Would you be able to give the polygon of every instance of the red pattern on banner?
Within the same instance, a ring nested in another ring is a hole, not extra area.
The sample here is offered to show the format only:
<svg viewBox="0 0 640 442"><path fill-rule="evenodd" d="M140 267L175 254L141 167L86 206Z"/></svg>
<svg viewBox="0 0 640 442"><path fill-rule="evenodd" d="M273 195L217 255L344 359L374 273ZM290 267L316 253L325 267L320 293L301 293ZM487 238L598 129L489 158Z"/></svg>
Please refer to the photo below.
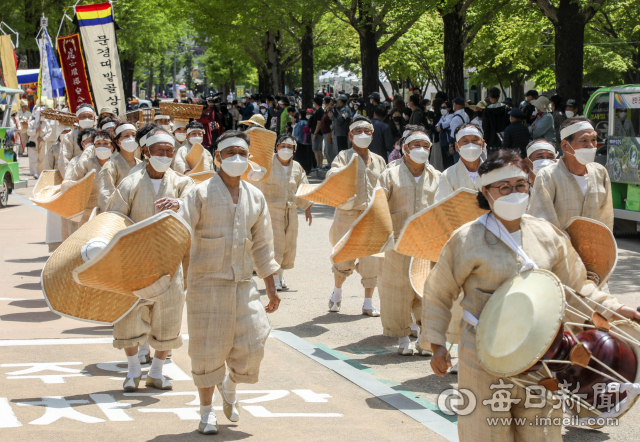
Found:
<svg viewBox="0 0 640 442"><path fill-rule="evenodd" d="M92 99L85 69L85 62L82 54L79 33L57 38L57 45L60 56L62 69L67 93L67 99L71 112L75 113L78 106L85 103L93 105Z"/></svg>

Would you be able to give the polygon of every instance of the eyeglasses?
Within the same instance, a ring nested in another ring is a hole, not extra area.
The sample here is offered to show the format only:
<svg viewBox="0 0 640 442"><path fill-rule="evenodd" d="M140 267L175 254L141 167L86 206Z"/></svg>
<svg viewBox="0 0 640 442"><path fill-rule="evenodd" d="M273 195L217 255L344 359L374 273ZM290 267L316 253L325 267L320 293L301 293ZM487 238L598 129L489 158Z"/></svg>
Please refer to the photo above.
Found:
<svg viewBox="0 0 640 442"><path fill-rule="evenodd" d="M514 190L519 193L524 193L528 192L530 188L530 184L526 181L521 181L516 184L512 186L507 184L490 185L486 187L491 188L497 188L500 194L504 196L511 194Z"/></svg>

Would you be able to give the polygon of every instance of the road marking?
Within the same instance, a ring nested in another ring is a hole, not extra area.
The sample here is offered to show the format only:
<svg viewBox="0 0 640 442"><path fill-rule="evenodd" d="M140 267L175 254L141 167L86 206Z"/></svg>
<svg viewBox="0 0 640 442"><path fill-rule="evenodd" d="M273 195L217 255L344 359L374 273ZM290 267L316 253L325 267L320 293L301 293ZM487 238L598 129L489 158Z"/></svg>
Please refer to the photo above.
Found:
<svg viewBox="0 0 640 442"><path fill-rule="evenodd" d="M42 339L20 340L0 340L0 347L19 346L40 346L63 345L76 345L99 344L109 344L113 342L113 338L63 338L61 339Z"/></svg>
<svg viewBox="0 0 640 442"><path fill-rule="evenodd" d="M11 193L9 196L14 199L18 201L21 204L31 208L41 213L46 214L49 212L45 209L32 203L31 201L21 196L14 193Z"/></svg>
<svg viewBox="0 0 640 442"><path fill-rule="evenodd" d="M124 410L125 409L131 408L132 405L128 403L118 403L113 396L108 394L90 394L91 399L95 402L108 418L111 421L133 421L134 419L128 416Z"/></svg>
<svg viewBox="0 0 640 442"><path fill-rule="evenodd" d="M9 302L14 301L39 301L43 299L39 298L0 298L0 301L5 301Z"/></svg>
<svg viewBox="0 0 640 442"><path fill-rule="evenodd" d="M21 427L22 425L17 418L14 413L9 403L8 398L0 397L0 428L10 428Z"/></svg>
<svg viewBox="0 0 640 442"><path fill-rule="evenodd" d="M310 358L340 375L422 424L426 427L450 441L459 442L457 426L438 414L389 387L378 380L299 337L291 333L278 330L272 330L271 335L277 339Z"/></svg>
<svg viewBox="0 0 640 442"><path fill-rule="evenodd" d="M337 413L273 413L268 411L265 407L261 406L245 406L243 405L242 409L247 411L251 413L254 417L269 418L278 417L283 417L287 418L292 417L315 417L326 418L341 417L344 415Z"/></svg>

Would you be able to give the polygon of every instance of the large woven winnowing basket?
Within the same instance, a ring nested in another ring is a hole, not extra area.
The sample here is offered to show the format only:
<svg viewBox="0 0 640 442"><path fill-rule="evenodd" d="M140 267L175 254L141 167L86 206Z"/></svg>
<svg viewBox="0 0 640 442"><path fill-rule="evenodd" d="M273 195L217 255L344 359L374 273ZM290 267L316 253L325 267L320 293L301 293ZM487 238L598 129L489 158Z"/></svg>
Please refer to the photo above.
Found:
<svg viewBox="0 0 640 442"><path fill-rule="evenodd" d="M249 151L250 155L249 159L260 166L266 169L266 173L262 179L258 181L251 181L246 177L251 169L250 166L245 173L241 177L243 180L251 182L257 182L264 181L269 175L273 165L273 160L275 145L277 134L274 132L259 126L254 125L244 133L250 138L250 144Z"/></svg>
<svg viewBox="0 0 640 442"><path fill-rule="evenodd" d="M75 182L67 182L57 186L44 189L30 199L33 203L42 207L65 218L73 218L78 216L87 208L93 187L96 172L93 170L80 180Z"/></svg>
<svg viewBox="0 0 640 442"><path fill-rule="evenodd" d="M84 286L106 290L124 295L137 296L134 292L149 287L166 274L173 278L180 264L190 252L191 238L191 229L184 220L172 211L165 211L117 232L102 251L90 261L81 264L72 271L74 279Z"/></svg>
<svg viewBox="0 0 640 442"><path fill-rule="evenodd" d="M354 196L357 190L358 162L358 156L354 155L348 165L343 168L335 174L326 179L322 184L302 184L298 189L296 193L296 197L326 205L336 207L346 203L348 199Z"/></svg>
<svg viewBox="0 0 640 442"><path fill-rule="evenodd" d="M333 249L332 257L333 263L338 263L368 256L384 252L393 248L393 229L391 217L385 192L380 186L374 190L374 196L371 202L367 208L353 224L349 231L343 236Z"/></svg>
<svg viewBox="0 0 640 442"><path fill-rule="evenodd" d="M430 271L432 267L432 262L430 261L418 258L411 258L411 261L409 271L409 276L412 287L416 293L421 297L423 297L424 287L425 282Z"/></svg>
<svg viewBox="0 0 640 442"><path fill-rule="evenodd" d="M41 117L46 119L53 120L57 121L64 125L73 126L77 120L77 118L75 114L58 110L50 109L46 109L41 111Z"/></svg>
<svg viewBox="0 0 640 442"><path fill-rule="evenodd" d="M199 184L211 178L216 174L213 170L208 170L210 171L206 171L197 173L191 173L187 174L189 177L193 179L196 184Z"/></svg>
<svg viewBox="0 0 640 442"><path fill-rule="evenodd" d="M198 164L198 162L201 162L204 155L204 147L199 143L195 143L192 147L188 154L186 155L185 160L190 170L194 170Z"/></svg>
<svg viewBox="0 0 640 442"><path fill-rule="evenodd" d="M572 245L577 252L584 264L588 272L597 274L596 283L600 289L609 279L613 273L617 262L618 255L616 242L612 232L606 225L599 221L582 217L572 217L565 229L570 237Z"/></svg>
<svg viewBox="0 0 640 442"><path fill-rule="evenodd" d="M405 222L396 244L396 251L402 254L431 261L437 262L441 251L453 232L461 226L478 218L488 211L479 208L476 197L477 193L464 188L461 188L446 198L412 216Z"/></svg>
<svg viewBox="0 0 640 442"><path fill-rule="evenodd" d="M82 226L57 248L45 264L41 278L41 282L43 293L51 310L61 315L90 322L113 324L126 315L140 300L136 297L92 288L80 285L72 278L72 270L84 263L81 253L82 247L93 238L103 238L108 241L119 231L135 223L121 213L109 212L99 215L92 219Z"/></svg>
<svg viewBox="0 0 640 442"><path fill-rule="evenodd" d="M63 178L59 170L44 170L40 175L33 190L33 195L35 196L47 187L55 186L59 186L63 182Z"/></svg>
<svg viewBox="0 0 640 442"><path fill-rule="evenodd" d="M173 118L190 119L196 119L201 117L203 109L203 105L194 104L190 104L170 102L160 102L160 110L163 115L168 115Z"/></svg>
<svg viewBox="0 0 640 442"><path fill-rule="evenodd" d="M119 116L119 120L123 122L127 122L131 124L136 125L136 127L140 127L146 123L153 123L155 114L158 108L153 108L145 107L132 111L128 112Z"/></svg>

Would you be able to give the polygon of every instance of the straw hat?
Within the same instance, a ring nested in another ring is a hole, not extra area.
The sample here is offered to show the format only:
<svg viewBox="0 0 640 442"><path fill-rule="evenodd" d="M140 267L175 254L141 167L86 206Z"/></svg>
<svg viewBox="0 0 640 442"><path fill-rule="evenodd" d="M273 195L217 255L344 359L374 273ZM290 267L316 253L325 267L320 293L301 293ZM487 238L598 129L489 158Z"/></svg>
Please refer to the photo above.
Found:
<svg viewBox="0 0 640 442"><path fill-rule="evenodd" d="M426 260L418 258L411 258L409 270L409 274L410 280L412 287L416 293L421 297L423 297L424 287L427 277L432 267L431 261Z"/></svg>
<svg viewBox="0 0 640 442"><path fill-rule="evenodd" d="M188 154L186 155L185 160L190 170L193 170L202 159L204 155L204 147L199 143L195 143L192 147Z"/></svg>
<svg viewBox="0 0 640 442"><path fill-rule="evenodd" d="M239 122L239 124L242 124L252 126L258 125L264 127L265 123L265 119L264 118L261 114L253 114L255 115L251 116L249 120L244 120Z"/></svg>
<svg viewBox="0 0 640 442"><path fill-rule="evenodd" d="M41 192L44 188L54 186L58 186L62 184L63 178L59 170L44 170L40 175L33 190L33 194L34 196Z"/></svg>
<svg viewBox="0 0 640 442"><path fill-rule="evenodd" d="M392 222L386 195L383 188L379 187L374 190L374 196L370 204L352 225L350 229L334 247L331 256L334 263L338 263L368 256L392 250L394 238Z"/></svg>
<svg viewBox="0 0 640 442"><path fill-rule="evenodd" d="M562 282L550 271L536 269L516 275L504 283L490 296L481 313L476 330L476 344L479 358L486 371L493 375L506 377L520 374L535 364L547 351L553 342L561 326L565 308L565 295Z"/></svg>
<svg viewBox="0 0 640 442"><path fill-rule="evenodd" d="M616 242L612 232L606 225L599 221L582 217L572 217L565 229L570 237L572 245L577 252L584 264L588 272L597 275L596 281L596 285L600 288L607 282L613 273L617 262L618 255ZM595 275L588 275L590 280Z"/></svg>
<svg viewBox="0 0 640 442"><path fill-rule="evenodd" d="M196 184L199 184L211 178L216 174L213 170L208 170L210 171L206 171L197 173L189 173L188 176L193 179Z"/></svg>
<svg viewBox="0 0 640 442"><path fill-rule="evenodd" d="M409 218L402 229L396 244L396 251L402 254L437 262L442 249L455 230L467 223L475 220L488 211L479 208L476 198L477 192L461 188L446 198L425 209Z"/></svg>
<svg viewBox="0 0 640 442"><path fill-rule="evenodd" d="M134 224L132 220L122 214L114 212L107 212L96 217L83 225L58 247L45 264L42 274L41 282L44 295L51 310L60 315L95 323L112 324L124 317L139 301L138 297L129 296L83 286L79 285L72 277L72 270L84 263L83 250L86 258L90 258L93 251L100 249L101 245L106 243L119 231Z"/></svg>
<svg viewBox="0 0 640 442"><path fill-rule="evenodd" d="M340 206L346 203L349 199L355 195L357 190L358 160L357 155L354 155L348 165L336 173L332 175L320 184L301 184L296 193L296 197L334 207Z"/></svg>
<svg viewBox="0 0 640 442"><path fill-rule="evenodd" d="M91 170L85 177L78 181L68 181L58 186L53 186L44 188L30 199L33 203L42 207L65 218L75 221L80 219L88 205L94 183L95 170Z"/></svg>
<svg viewBox="0 0 640 442"><path fill-rule="evenodd" d="M251 182L257 182L264 181L269 175L273 165L273 160L275 144L277 136L278 135L274 132L255 125L244 132L250 139L249 155L250 162L253 162L253 169L263 168L267 170L265 174L259 181L252 181L248 179L248 173L252 170L252 166L248 168L241 178L246 181Z"/></svg>
<svg viewBox="0 0 640 442"><path fill-rule="evenodd" d="M191 229L187 223L173 211L164 211L117 232L103 249L90 259L72 270L73 279L78 283L91 288L108 290L115 293L148 299L162 294L168 287L183 260L188 260L191 242ZM95 219L100 219L101 214Z"/></svg>

